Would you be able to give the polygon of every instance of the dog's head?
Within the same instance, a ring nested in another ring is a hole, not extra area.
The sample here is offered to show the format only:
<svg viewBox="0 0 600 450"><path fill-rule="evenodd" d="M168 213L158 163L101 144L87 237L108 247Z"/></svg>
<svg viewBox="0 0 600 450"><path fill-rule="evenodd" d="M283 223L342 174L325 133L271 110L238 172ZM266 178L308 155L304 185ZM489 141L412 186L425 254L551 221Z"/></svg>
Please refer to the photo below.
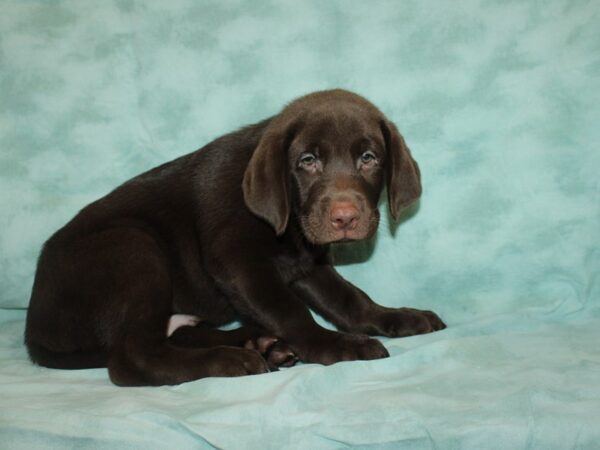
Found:
<svg viewBox="0 0 600 450"><path fill-rule="evenodd" d="M269 123L246 169L243 184L245 202L251 211L271 223L278 235L285 231L291 213L297 217L307 240L316 244L363 239L373 236L379 222L378 201L385 181L387 185L389 209L395 220L401 209L416 200L421 194L420 172L395 125L367 100L355 94L340 89L313 93L294 101Z"/></svg>

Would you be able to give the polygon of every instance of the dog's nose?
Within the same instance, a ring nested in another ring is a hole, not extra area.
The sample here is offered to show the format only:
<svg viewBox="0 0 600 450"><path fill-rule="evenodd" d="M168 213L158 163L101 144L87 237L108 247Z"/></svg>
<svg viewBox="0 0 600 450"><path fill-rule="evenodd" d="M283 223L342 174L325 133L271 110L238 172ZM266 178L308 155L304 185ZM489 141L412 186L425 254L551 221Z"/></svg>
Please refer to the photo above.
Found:
<svg viewBox="0 0 600 450"><path fill-rule="evenodd" d="M352 230L356 228L360 214L355 205L349 202L337 202L330 208L330 220L334 229L339 230Z"/></svg>

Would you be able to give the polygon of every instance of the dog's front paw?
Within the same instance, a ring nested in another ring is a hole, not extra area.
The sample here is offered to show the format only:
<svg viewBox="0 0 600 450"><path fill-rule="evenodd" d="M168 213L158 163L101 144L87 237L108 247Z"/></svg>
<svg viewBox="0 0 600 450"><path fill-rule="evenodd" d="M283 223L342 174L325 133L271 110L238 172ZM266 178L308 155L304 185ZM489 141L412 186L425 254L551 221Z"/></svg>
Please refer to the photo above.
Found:
<svg viewBox="0 0 600 450"><path fill-rule="evenodd" d="M434 313L430 311L407 308L398 308L400 309L388 310L382 315L379 323L379 327L382 335L390 337L405 337L420 334L424 334L444 329L446 326L442 320Z"/></svg>
<svg viewBox="0 0 600 450"><path fill-rule="evenodd" d="M331 332L317 340L313 340L304 351L300 351L300 359L305 362L329 365L340 361L367 360L386 358L389 354L381 342L375 339L362 335L354 335Z"/></svg>

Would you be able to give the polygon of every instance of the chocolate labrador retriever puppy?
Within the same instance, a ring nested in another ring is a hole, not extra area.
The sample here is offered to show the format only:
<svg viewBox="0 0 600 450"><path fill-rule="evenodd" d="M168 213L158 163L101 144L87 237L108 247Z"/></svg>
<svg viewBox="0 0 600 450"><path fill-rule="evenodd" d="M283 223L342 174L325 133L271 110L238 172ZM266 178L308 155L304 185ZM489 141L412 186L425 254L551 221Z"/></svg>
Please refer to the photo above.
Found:
<svg viewBox="0 0 600 450"><path fill-rule="evenodd" d="M446 327L434 312L379 306L360 290L338 275L328 259L329 244L371 238L379 222L378 202L383 186L387 185L390 214L396 219L401 209L421 196L420 172L395 125L366 99L341 89L314 93L293 101L278 115L215 140L199 150L137 176L86 207L46 242L40 255L26 325L25 340L31 359L42 366L66 369L108 367L111 381L122 386L175 384L210 376L233 376L264 373L275 366L293 364L296 358L309 363L331 364L339 361L376 359L389 356L382 343L366 335L405 336L435 331ZM337 326L341 332L329 331L313 321L309 307ZM237 318L245 326L225 332L216 328Z"/></svg>

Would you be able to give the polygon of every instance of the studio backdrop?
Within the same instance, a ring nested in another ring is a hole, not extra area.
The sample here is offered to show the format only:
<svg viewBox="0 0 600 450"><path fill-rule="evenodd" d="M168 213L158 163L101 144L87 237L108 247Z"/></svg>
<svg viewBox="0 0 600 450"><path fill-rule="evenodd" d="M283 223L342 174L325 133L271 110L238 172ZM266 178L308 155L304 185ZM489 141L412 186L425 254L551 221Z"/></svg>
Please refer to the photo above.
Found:
<svg viewBox="0 0 600 450"><path fill-rule="evenodd" d="M150 448L165 445L175 448L338 448L354 445L377 448L591 448L600 441L600 351L600 4L596 1L511 2L466 0L447 1L40 1L0 0L0 440L16 447L29 445ZM274 115L289 101L308 92L337 87L351 90L368 98L398 125L422 171L423 196L397 223L392 223L382 197L382 223L375 239L334 250L339 271L381 304L435 310L449 329L430 335L384 341L392 356L384 361L344 363L329 367L304 365L269 375L232 380L201 380L174 388L120 390L110 385L105 369L70 372L53 371L30 365L22 342L23 324L39 251L44 241L84 206L135 175L198 148L225 133Z"/></svg>

